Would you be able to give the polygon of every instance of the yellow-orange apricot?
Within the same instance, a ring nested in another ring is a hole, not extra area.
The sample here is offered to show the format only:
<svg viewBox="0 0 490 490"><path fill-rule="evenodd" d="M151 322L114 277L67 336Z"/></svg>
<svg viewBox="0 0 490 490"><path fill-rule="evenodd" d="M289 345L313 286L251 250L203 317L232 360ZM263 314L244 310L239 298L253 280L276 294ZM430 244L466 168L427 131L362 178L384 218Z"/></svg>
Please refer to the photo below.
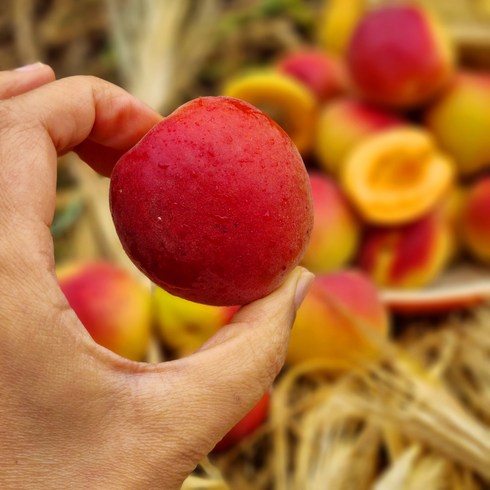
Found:
<svg viewBox="0 0 490 490"><path fill-rule="evenodd" d="M310 179L314 208L314 223L310 241L302 260L302 264L314 273L323 273L335 271L349 263L356 253L360 242L362 229L360 220L337 183L331 178L326 175L316 172L310 174Z"/></svg>
<svg viewBox="0 0 490 490"><path fill-rule="evenodd" d="M442 219L448 226L453 236L452 244L453 248L451 254L451 258L454 259L458 257L463 247L461 236L461 225L463 212L466 200L467 189L461 185L454 185L439 205L438 210Z"/></svg>
<svg viewBox="0 0 490 490"><path fill-rule="evenodd" d="M446 91L432 104L428 108L425 115L425 122L440 146L454 157L458 172L462 175L473 175L485 169L490 169L490 75L481 73L466 71L457 74L453 81Z"/></svg>
<svg viewBox="0 0 490 490"><path fill-rule="evenodd" d="M314 153L319 165L328 172L336 176L338 175L350 151L368 136L395 126L406 124L404 120L394 113L355 99L346 97L341 97L324 105L319 114L314 141Z"/></svg>
<svg viewBox="0 0 490 490"><path fill-rule="evenodd" d="M355 270L345 270L327 274L317 275L303 303L299 309L293 327L286 361L293 365L310 360L323 359L329 362L333 370L347 370L354 364L370 360L379 355L379 349L374 340L377 336L381 339L388 337L390 330L390 317L380 298L378 291L374 284L365 274Z"/></svg>
<svg viewBox="0 0 490 490"><path fill-rule="evenodd" d="M291 76L272 70L262 70L248 73L229 80L223 88L223 95L244 100L255 106L270 117L283 128L303 155L310 151L313 139L313 133L317 115L317 106L316 97L310 89Z"/></svg>
<svg viewBox="0 0 490 490"><path fill-rule="evenodd" d="M452 184L455 172L452 160L437 149L429 132L414 127L406 126L392 129L370 136L353 149L342 168L341 179L344 189L361 214L368 222L388 225L406 223L422 216L441 200Z"/></svg>
<svg viewBox="0 0 490 490"><path fill-rule="evenodd" d="M194 302L175 296L156 286L153 298L153 306L156 331L165 346L173 350L178 357L182 357L191 353L200 347L231 319L237 308L231 307L212 306Z"/></svg>

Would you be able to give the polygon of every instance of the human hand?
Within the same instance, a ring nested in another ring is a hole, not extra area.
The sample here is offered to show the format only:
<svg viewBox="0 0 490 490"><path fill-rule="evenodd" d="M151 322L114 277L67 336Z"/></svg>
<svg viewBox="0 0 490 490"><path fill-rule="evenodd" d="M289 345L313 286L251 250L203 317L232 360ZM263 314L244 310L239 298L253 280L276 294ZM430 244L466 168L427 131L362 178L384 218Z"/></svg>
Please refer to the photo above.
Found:
<svg viewBox="0 0 490 490"><path fill-rule="evenodd" d="M312 276L301 268L295 269L283 286L269 296L242 308L229 326L223 329L196 353L184 359L153 365L128 361L95 344L70 308L56 281L50 226L55 206L57 156L72 150L99 172L108 176L118 157L136 143L161 117L118 87L93 77L74 77L55 81L53 70L39 64L22 71L0 72L0 279L0 489L100 488L104 490L134 488L176 489L215 444L254 404L270 385L283 364L295 311L305 294Z"/></svg>

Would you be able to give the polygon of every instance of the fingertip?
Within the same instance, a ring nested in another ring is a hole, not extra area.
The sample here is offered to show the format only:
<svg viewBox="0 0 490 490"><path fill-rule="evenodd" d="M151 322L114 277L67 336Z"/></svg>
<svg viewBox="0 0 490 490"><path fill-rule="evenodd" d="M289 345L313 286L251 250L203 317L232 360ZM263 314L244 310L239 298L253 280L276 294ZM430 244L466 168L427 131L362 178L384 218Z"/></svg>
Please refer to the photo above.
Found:
<svg viewBox="0 0 490 490"><path fill-rule="evenodd" d="M247 321L251 317L276 315L278 311L285 311L289 312L292 318L291 323L294 319L294 315L304 299L315 277L312 273L302 266L297 266L289 275L281 286L267 296L242 307L233 318L232 323ZM252 311L257 313L252 314Z"/></svg>
<svg viewBox="0 0 490 490"><path fill-rule="evenodd" d="M298 267L299 273L296 281L295 292L295 296L294 300L295 302L296 312L298 310L305 298L316 276L310 271L303 267Z"/></svg>
<svg viewBox="0 0 490 490"><path fill-rule="evenodd" d="M54 81L56 77L53 69L48 65L39 62L27 65L12 70L0 72L0 99L4 99L20 95L40 87Z"/></svg>

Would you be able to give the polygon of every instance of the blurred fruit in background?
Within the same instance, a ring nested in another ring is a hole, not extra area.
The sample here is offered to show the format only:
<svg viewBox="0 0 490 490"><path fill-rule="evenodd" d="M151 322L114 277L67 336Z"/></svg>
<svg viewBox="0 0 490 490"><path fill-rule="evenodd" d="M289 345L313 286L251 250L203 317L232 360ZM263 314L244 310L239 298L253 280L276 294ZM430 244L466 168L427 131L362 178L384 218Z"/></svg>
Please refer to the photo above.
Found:
<svg viewBox="0 0 490 490"><path fill-rule="evenodd" d="M252 72L230 78L223 88L223 95L242 99L252 104L264 112L283 128L303 155L307 154L311 148L316 117L317 102L314 93L302 83L290 76L271 69Z"/></svg>
<svg viewBox="0 0 490 490"><path fill-rule="evenodd" d="M69 303L81 322L95 341L99 344L126 358L137 361L143 361L148 351L152 322L152 305L150 289L142 284L125 270L110 263L100 261L98 262L68 263L58 267L57 274L60 286Z"/></svg>
<svg viewBox="0 0 490 490"><path fill-rule="evenodd" d="M379 286L393 288L418 288L426 286L434 281L446 267L454 252L453 238L449 225L438 212L431 212L425 216L411 223L395 227L374 227L367 230L359 255L359 265L374 281Z"/></svg>
<svg viewBox="0 0 490 490"><path fill-rule="evenodd" d="M314 208L314 224L310 242L303 258L302 263L305 267L316 273L324 273L338 269L348 264L357 252L361 236L361 223L348 200L335 180L318 172L310 173L310 181L312 189Z"/></svg>
<svg viewBox="0 0 490 490"><path fill-rule="evenodd" d="M454 71L455 59L455 52L446 31L439 21L428 10L416 5L403 3L382 6L369 12L363 17L355 28L348 46L347 61L351 78L358 93L367 100L391 107L406 109L416 107L427 102L439 92L449 81Z"/></svg>
<svg viewBox="0 0 490 490"><path fill-rule="evenodd" d="M207 340L231 320L238 307L222 307L205 305L186 300L172 295L161 288L156 287L154 294L154 309L157 332L164 345L174 351L177 357L188 355L197 349Z"/></svg>
<svg viewBox="0 0 490 490"><path fill-rule="evenodd" d="M343 63L337 58L319 50L310 48L298 50L287 54L278 60L277 66L278 70L296 79L310 89L315 95L319 103L324 103L344 92L346 88L346 75L344 69Z"/></svg>
<svg viewBox="0 0 490 490"><path fill-rule="evenodd" d="M477 259L486 264L490 264L490 176L486 176L476 181L468 190L463 208L461 219L461 226L462 240L471 254Z"/></svg>
<svg viewBox="0 0 490 490"><path fill-rule="evenodd" d="M434 210L435 213L439 213L442 219L447 225L449 228L449 232L452 237L452 253L447 265L451 266L454 265L455 261L461 258L463 248L462 243L461 229L462 215L466 200L467 188L458 182L453 186L439 204Z"/></svg>
<svg viewBox="0 0 490 490"><path fill-rule="evenodd" d="M364 15L368 7L368 0L330 0L325 2L324 11L319 24L317 37L320 45L328 52L336 54L341 56L345 55L352 36L352 34L358 23Z"/></svg>
<svg viewBox="0 0 490 490"><path fill-rule="evenodd" d="M461 70L457 75L448 89L443 92L433 104L429 106L425 114L425 122L427 126L434 135L441 148L453 156L458 172L464 176L474 174L484 169L490 169L490 74L486 74Z"/></svg>
<svg viewBox="0 0 490 490"><path fill-rule="evenodd" d="M403 124L405 120L399 115L355 99L351 97L343 97L323 106L320 113L316 129L314 145L318 165L324 170L336 176L340 173L347 157L352 149L367 137L378 132Z"/></svg>
<svg viewBox="0 0 490 490"><path fill-rule="evenodd" d="M376 287L369 278L362 273L354 270L348 270L334 273L318 275L297 314L292 331L287 360L288 364L295 364L314 359L325 359L330 363L332 368L341 370L351 368L353 364L375 357L379 348L372 336L388 337L390 327L389 315L381 301Z"/></svg>

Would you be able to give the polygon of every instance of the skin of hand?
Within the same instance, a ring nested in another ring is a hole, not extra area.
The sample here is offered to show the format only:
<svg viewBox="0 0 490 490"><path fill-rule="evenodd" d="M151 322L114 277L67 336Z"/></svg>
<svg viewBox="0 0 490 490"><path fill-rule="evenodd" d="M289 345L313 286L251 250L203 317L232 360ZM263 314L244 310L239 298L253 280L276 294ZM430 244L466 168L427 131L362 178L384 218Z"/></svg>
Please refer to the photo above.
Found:
<svg viewBox="0 0 490 490"><path fill-rule="evenodd" d="M0 72L0 376L0 489L178 489L186 477L215 444L258 400L282 367L295 312L305 295L313 276L303 268L296 268L282 287L267 297L242 308L229 326L223 329L196 353L180 360L152 365L125 360L94 343L69 306L58 285L54 269L53 244L50 231L55 205L57 156L73 150L99 173L108 175L119 156L137 142L161 117L117 86L93 77L73 77L57 80L51 68L39 63L17 70Z"/></svg>

